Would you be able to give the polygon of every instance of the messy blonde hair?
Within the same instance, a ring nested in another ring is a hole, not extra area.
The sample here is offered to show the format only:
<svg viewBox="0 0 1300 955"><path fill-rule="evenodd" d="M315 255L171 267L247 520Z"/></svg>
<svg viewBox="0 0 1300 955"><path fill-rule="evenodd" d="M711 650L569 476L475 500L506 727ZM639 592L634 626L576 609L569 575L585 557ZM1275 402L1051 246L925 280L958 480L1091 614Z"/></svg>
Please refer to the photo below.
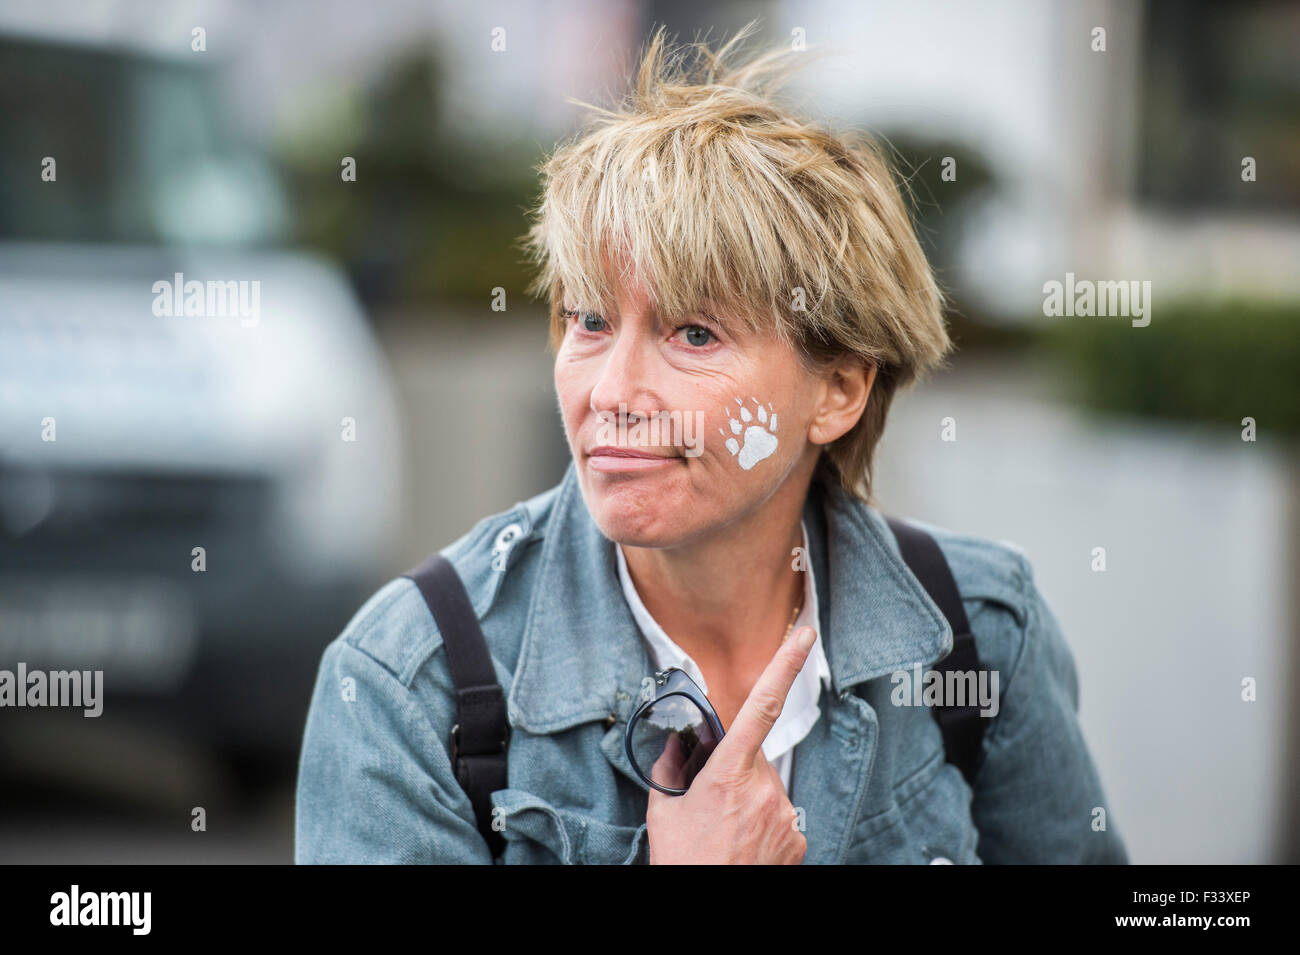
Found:
<svg viewBox="0 0 1300 955"><path fill-rule="evenodd" d="M578 102L594 113L585 128L538 166L544 187L523 246L539 270L529 292L550 298L550 346L556 350L565 335L565 296L594 311L614 312L619 279L607 273L607 253L619 248L643 284L656 312L674 316L706 313L726 327L737 321L752 331L775 332L812 371L848 356L876 365L876 376L865 411L853 428L823 450L818 469L860 499L870 502L872 457L895 391L940 363L951 346L941 314L942 296L913 230L889 164L871 138L856 132L835 132L801 118L776 103L772 96L805 55L782 47L744 63L732 62L741 43L756 27L753 21L715 52L699 41L684 48L667 45L661 26L643 53L635 82L622 104L613 110Z"/></svg>

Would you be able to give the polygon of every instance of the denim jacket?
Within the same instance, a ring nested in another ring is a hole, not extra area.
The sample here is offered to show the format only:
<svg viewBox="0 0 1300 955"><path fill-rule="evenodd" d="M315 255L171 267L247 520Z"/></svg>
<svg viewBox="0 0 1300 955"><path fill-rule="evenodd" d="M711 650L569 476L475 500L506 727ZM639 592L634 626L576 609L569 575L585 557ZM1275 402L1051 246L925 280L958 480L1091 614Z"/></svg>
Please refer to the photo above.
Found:
<svg viewBox="0 0 1300 955"><path fill-rule="evenodd" d="M972 787L945 757L941 734L930 708L891 703L894 673L940 660L952 648L952 632L944 617L904 563L883 516L830 482L814 481L803 510L833 688L822 693L820 718L795 750L790 800L800 812L807 848L804 863L1127 863L1127 855L1077 719L1078 681L1071 653L1020 552L1006 545L930 527L952 568L984 667L999 671L999 704L984 735L984 757ZM492 794L493 812L507 845L499 864L647 863L647 789L626 760L623 732L653 665L620 588L613 545L590 519L572 463L559 486L481 522L442 552L459 571L486 636L511 723L508 787ZM438 629L413 582L399 577L379 589L324 652L304 734L297 789L295 859L298 863L493 863L451 766L448 743L456 701Z"/></svg>

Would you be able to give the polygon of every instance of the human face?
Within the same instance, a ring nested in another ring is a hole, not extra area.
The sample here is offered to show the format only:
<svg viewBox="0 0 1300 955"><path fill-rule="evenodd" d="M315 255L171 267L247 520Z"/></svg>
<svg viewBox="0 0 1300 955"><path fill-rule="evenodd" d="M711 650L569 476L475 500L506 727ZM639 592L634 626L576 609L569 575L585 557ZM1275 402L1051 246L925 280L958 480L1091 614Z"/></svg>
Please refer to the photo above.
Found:
<svg viewBox="0 0 1300 955"><path fill-rule="evenodd" d="M566 329L555 359L555 383L566 434L587 508L606 537L629 546L668 547L694 540L756 511L789 480L806 482L818 449L809 444L809 428L820 398L819 380L805 370L794 351L771 333L751 333L742 328L728 331L706 315L671 316L655 313L644 290L633 282L620 287L614 314L587 312L578 301L565 301Z"/></svg>

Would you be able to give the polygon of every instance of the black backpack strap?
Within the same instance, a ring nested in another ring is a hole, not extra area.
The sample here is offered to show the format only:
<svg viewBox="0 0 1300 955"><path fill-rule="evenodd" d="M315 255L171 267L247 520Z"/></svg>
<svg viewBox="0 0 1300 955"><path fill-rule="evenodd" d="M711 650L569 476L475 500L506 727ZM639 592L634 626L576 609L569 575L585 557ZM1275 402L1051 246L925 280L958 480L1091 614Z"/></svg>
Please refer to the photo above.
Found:
<svg viewBox="0 0 1300 955"><path fill-rule="evenodd" d="M505 849L502 834L492 829L491 792L507 787L507 747L509 731L503 687L497 682L487 644L461 579L450 562L437 552L404 576L414 580L439 628L457 698L457 721L451 732L450 753L456 777L472 803L480 833L487 841L494 856Z"/></svg>
<svg viewBox="0 0 1300 955"><path fill-rule="evenodd" d="M974 637L949 565L934 538L913 525L889 516L887 520L897 540L903 559L947 619L954 636L952 651L934 667L940 672L979 670L980 663ZM973 785L974 776L979 767L986 722L975 703L969 701L963 706L944 705L932 707L933 713L939 724L948 760L958 767L969 784Z"/></svg>

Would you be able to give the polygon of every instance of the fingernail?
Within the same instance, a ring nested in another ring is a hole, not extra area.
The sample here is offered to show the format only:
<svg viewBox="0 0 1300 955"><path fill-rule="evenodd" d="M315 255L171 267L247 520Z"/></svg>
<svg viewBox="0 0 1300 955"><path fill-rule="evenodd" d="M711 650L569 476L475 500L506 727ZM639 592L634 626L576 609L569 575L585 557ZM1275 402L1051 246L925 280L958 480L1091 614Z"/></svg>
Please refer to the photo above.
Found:
<svg viewBox="0 0 1300 955"><path fill-rule="evenodd" d="M816 638L816 631L811 627L803 627L797 639L797 646L801 651L806 652L810 650Z"/></svg>

